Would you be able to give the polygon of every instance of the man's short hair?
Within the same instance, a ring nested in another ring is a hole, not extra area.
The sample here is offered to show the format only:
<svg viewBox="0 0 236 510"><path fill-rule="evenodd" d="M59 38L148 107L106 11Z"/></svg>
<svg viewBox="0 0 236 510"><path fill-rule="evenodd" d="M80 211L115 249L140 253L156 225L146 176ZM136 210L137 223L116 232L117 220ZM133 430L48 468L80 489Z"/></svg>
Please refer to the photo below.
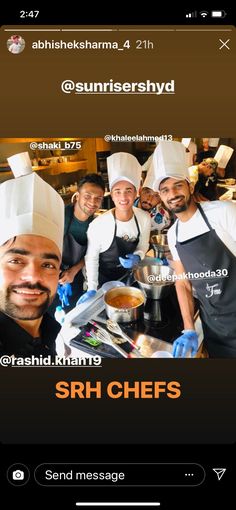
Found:
<svg viewBox="0 0 236 510"><path fill-rule="evenodd" d="M99 187L105 192L105 184L101 176L96 173L86 174L83 178L81 178L78 184L78 190L80 190L83 185L87 183L93 184Z"/></svg>
<svg viewBox="0 0 236 510"><path fill-rule="evenodd" d="M142 186L141 192L144 191L145 191L148 192L146 191L151 192L149 191L153 192L153 191L150 187L144 186L143 188Z"/></svg>
<svg viewBox="0 0 236 510"><path fill-rule="evenodd" d="M187 184L190 184L190 179L188 178L181 177L177 179L178 178L173 177L175 178L175 180L182 181L180 180L186 181ZM160 189L160 185L162 184L169 179L172 178L171 176L168 176L164 178L160 181L159 186L158 192Z"/></svg>
<svg viewBox="0 0 236 510"><path fill-rule="evenodd" d="M10 243L11 243L11 245L15 243L16 239L17 236L13 236L15 237L9 239L2 244L1 246L4 246Z"/></svg>

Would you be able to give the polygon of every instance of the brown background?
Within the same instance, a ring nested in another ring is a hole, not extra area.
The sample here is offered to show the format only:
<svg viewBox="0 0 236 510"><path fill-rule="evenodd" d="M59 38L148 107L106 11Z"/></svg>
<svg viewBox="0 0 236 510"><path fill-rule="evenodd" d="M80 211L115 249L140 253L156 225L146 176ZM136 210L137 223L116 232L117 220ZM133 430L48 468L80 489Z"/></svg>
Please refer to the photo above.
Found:
<svg viewBox="0 0 236 510"><path fill-rule="evenodd" d="M26 41L25 51L18 55L9 54L6 44L9 35L16 33L14 27L11 32L1 31L1 83L2 99L0 137L101 137L106 134L151 135L172 134L176 136L209 136L233 137L235 132L235 120L233 115L235 82L235 50L219 49L219 38L229 39L233 49L233 32L209 32L128 32L88 33L84 32L68 33L24 32L23 27L18 32ZM111 442L106 426L112 421L112 431L117 443L140 443L177 442L182 443L233 442L235 438L235 421L234 410L235 388L234 384L235 360L203 360L189 365L177 360L174 371L172 366L153 364L151 371L149 361L135 367L121 364L115 368L105 363L100 377L135 378L149 377L153 379L180 378L183 385L183 396L180 401L117 402L107 401L59 402L54 399L54 383L58 378L81 379L81 371L70 369L50 371L33 369L1 370L2 384L1 404L3 417L1 425L0 440L6 443L59 442ZM177 93L173 96L86 96L63 94L60 89L61 81L67 79L78 81L105 81L111 78L120 81L142 81L148 79L161 82L175 79ZM123 52L111 51L74 50L34 51L30 49L30 41L47 38L57 40L126 40L148 39L155 42L155 50L128 50ZM93 377L90 369L84 376ZM120 416L126 417L120 426Z"/></svg>
<svg viewBox="0 0 236 510"><path fill-rule="evenodd" d="M103 136L107 134L168 134L188 136L190 132L195 136L218 136L232 136L235 131L235 122L232 113L235 101L235 44L233 27L225 27L196 26L187 31L180 27L171 31L163 31L170 27L158 27L162 31L152 32L153 27L149 26L135 32L127 31L118 31L116 26L112 32L28 32L30 26L4 31L7 27L2 27L0 35L1 61L1 83L2 99L0 137L25 136ZM76 81L105 81L111 79L115 81L142 81L147 79L160 82L175 79L176 94L159 96L121 95L105 95L101 96L65 94L60 89L61 82L67 78ZM31 42L41 39L71 41L75 40L106 41L124 41L129 38L133 49L123 51L109 50L31 50ZM18 55L13 55L7 49L7 39L14 33L20 34L26 41L25 51ZM154 50L135 50L135 43L137 39L154 41ZM226 41L229 37L231 50L220 48L220 38Z"/></svg>
<svg viewBox="0 0 236 510"><path fill-rule="evenodd" d="M0 368L1 408L0 441L4 444L50 443L65 444L147 444L201 444L233 443L235 439L235 388L233 383L235 371L235 359L222 360L159 360L155 359L137 360L108 360L102 359L102 368L56 367ZM107 383L114 380L122 382L128 379L131 384L135 381L178 381L181 385L181 397L177 399L168 399L164 393L159 399L111 399L106 396ZM57 399L55 387L58 381L89 381L93 383L98 380L102 381L103 399Z"/></svg>

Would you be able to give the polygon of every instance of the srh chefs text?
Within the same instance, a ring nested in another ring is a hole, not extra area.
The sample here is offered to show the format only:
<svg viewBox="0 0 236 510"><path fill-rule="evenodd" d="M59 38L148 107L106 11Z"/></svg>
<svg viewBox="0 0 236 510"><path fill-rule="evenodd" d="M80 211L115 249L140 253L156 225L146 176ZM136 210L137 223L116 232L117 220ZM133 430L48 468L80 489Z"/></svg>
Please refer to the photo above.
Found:
<svg viewBox="0 0 236 510"><path fill-rule="evenodd" d="M74 399L86 399L101 398L105 395L112 399L117 399L121 398L126 399L157 399L163 396L172 399L178 399L181 395L181 384L177 381L111 381L104 386L103 386L102 381L88 381L84 382L80 381L60 381L56 383L56 390L55 397L61 399L65 399L69 398Z"/></svg>

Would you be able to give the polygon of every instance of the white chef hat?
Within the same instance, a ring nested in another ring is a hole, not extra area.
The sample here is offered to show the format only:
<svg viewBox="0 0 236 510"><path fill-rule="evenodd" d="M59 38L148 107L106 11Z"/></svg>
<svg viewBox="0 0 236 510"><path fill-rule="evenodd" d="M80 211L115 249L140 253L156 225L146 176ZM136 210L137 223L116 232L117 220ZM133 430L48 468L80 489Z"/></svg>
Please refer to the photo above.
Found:
<svg viewBox="0 0 236 510"><path fill-rule="evenodd" d="M15 177L18 177L32 173L32 167L30 158L28 152L24 152L13 155L7 159L7 160L10 166Z"/></svg>
<svg viewBox="0 0 236 510"><path fill-rule="evenodd" d="M153 155L148 159L151 159L148 171L147 172L146 177L143 184L143 187L146 187L151 189L154 191L155 176L153 160Z"/></svg>
<svg viewBox="0 0 236 510"><path fill-rule="evenodd" d="M182 138L181 143L186 147L184 148L188 148L190 144L191 140L191 138Z"/></svg>
<svg viewBox="0 0 236 510"><path fill-rule="evenodd" d="M154 190L159 192L159 186L162 180L166 178L174 178L180 180L186 180L190 182L187 163L186 160L186 155L184 146L181 142L175 141L160 141L158 146L155 150L153 160L155 177Z"/></svg>
<svg viewBox="0 0 236 510"><path fill-rule="evenodd" d="M228 162L232 155L234 151L231 147L223 145L220 145L214 157L215 160L217 160L218 164L219 167L225 169L228 163Z"/></svg>
<svg viewBox="0 0 236 510"><path fill-rule="evenodd" d="M142 166L142 172L148 172L148 171L152 164L153 158L153 153L152 153L145 162Z"/></svg>
<svg viewBox="0 0 236 510"><path fill-rule="evenodd" d="M135 156L131 154L122 152L118 152L113 154L107 158L108 178L110 191L117 182L122 181L128 181L138 190L140 185L141 177L141 172L142 168Z"/></svg>
<svg viewBox="0 0 236 510"><path fill-rule="evenodd" d="M35 173L30 174L3 182L0 186L0 246L4 244L7 240L19 235L36 235L45 237L53 241L58 247L62 254L64 227L64 204L62 199L58 193Z"/></svg>
<svg viewBox="0 0 236 510"><path fill-rule="evenodd" d="M220 138L209 138L209 146L212 147L218 147L219 142Z"/></svg>

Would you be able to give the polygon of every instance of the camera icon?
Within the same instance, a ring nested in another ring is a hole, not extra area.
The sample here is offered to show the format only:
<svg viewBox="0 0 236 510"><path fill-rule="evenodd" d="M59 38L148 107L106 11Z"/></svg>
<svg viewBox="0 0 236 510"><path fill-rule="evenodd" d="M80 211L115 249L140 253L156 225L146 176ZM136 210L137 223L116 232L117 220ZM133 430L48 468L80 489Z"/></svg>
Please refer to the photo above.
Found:
<svg viewBox="0 0 236 510"><path fill-rule="evenodd" d="M17 470L13 471L12 475L12 479L16 481L20 480L24 480L25 476L23 471L21 470Z"/></svg>
<svg viewBox="0 0 236 510"><path fill-rule="evenodd" d="M30 473L29 468L25 465L21 463L15 463L8 467L6 475L9 483L16 486L19 486L27 484L30 478Z"/></svg>

